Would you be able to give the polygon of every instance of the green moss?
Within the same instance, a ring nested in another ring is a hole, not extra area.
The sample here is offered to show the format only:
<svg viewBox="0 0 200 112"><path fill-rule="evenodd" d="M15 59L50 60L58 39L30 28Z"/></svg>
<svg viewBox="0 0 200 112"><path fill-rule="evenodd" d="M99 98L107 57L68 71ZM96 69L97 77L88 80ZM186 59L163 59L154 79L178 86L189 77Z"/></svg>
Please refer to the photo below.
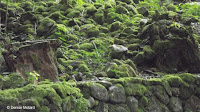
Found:
<svg viewBox="0 0 200 112"><path fill-rule="evenodd" d="M66 70L64 66L60 64L59 63L58 68L61 73L65 73Z"/></svg>
<svg viewBox="0 0 200 112"><path fill-rule="evenodd" d="M32 54L31 57L33 65L33 66L36 70L40 70L41 66L41 61L43 60L40 60L39 56L35 54Z"/></svg>
<svg viewBox="0 0 200 112"><path fill-rule="evenodd" d="M97 10L95 6L91 5L90 4L87 8L86 6L86 10L88 15L92 15L97 12Z"/></svg>
<svg viewBox="0 0 200 112"><path fill-rule="evenodd" d="M84 43L82 44L78 47L81 47L79 48L84 50L91 51L93 48L94 50L94 45L91 43Z"/></svg>
<svg viewBox="0 0 200 112"><path fill-rule="evenodd" d="M154 58L155 54L155 53L149 45L145 45L147 46L144 46L143 50L145 58L146 59L150 59Z"/></svg>
<svg viewBox="0 0 200 112"><path fill-rule="evenodd" d="M139 44L129 44L128 47L128 49L134 51L134 50L138 50L139 46Z"/></svg>
<svg viewBox="0 0 200 112"><path fill-rule="evenodd" d="M132 84L130 85L126 87L125 86L125 91L127 95L131 95L142 96L147 92L147 89L144 85L140 84Z"/></svg>
<svg viewBox="0 0 200 112"><path fill-rule="evenodd" d="M0 74L0 91L2 89L3 83L2 78L3 78Z"/></svg>
<svg viewBox="0 0 200 112"><path fill-rule="evenodd" d="M195 76L192 74L188 73L185 73L177 75L184 81L187 83L192 84L194 84L196 80Z"/></svg>
<svg viewBox="0 0 200 112"><path fill-rule="evenodd" d="M47 101L50 105L54 105L60 112L63 108L61 107L64 102L73 102L72 107L78 108L78 109L82 108L85 112L88 108L87 104L87 100L83 98L81 92L80 94L80 89L76 88L74 83L58 82L59 83L49 84L37 85L37 86L30 84L22 88L12 89L4 90L0 91L0 105L18 105L18 100L22 100L23 101L22 103L36 106L38 111L40 110L41 111L45 110L46 111L53 111L46 107L46 103ZM72 98L69 100L61 100L68 98L69 95ZM75 111L78 112L78 111L79 110Z"/></svg>
<svg viewBox="0 0 200 112"><path fill-rule="evenodd" d="M179 87L183 82L181 78L177 76L173 75L167 75L162 78L163 80L168 82L170 85L170 86L175 87Z"/></svg>
<svg viewBox="0 0 200 112"><path fill-rule="evenodd" d="M89 27L87 31L88 38L89 37L97 37L99 34L99 29L96 27Z"/></svg>
<svg viewBox="0 0 200 112"><path fill-rule="evenodd" d="M73 18L81 16L80 15L80 11L74 10L70 12L67 14L68 19L69 18Z"/></svg>
<svg viewBox="0 0 200 112"><path fill-rule="evenodd" d="M106 27L101 27L99 28L100 32L107 33L109 32L109 29Z"/></svg>
<svg viewBox="0 0 200 112"><path fill-rule="evenodd" d="M152 85L162 85L162 80L159 78L152 78L146 81L146 85L149 85L147 86Z"/></svg>
<svg viewBox="0 0 200 112"><path fill-rule="evenodd" d="M85 64L80 64L79 67L78 71L79 70L81 72L90 72L90 71L87 65Z"/></svg>
<svg viewBox="0 0 200 112"><path fill-rule="evenodd" d="M135 57L135 59L134 59L136 63L136 64L141 63L144 61L144 52L139 52Z"/></svg>
<svg viewBox="0 0 200 112"><path fill-rule="evenodd" d="M127 9L123 6L120 5L116 7L116 12L120 14L128 14L129 13Z"/></svg>
<svg viewBox="0 0 200 112"><path fill-rule="evenodd" d="M36 99L30 98L32 99L26 99L22 101L22 105L27 106L35 106L36 109L40 108L40 105Z"/></svg>
<svg viewBox="0 0 200 112"><path fill-rule="evenodd" d="M104 22L104 18L105 20L104 15L104 13L102 12L96 12L94 15L94 20L99 24L103 24Z"/></svg>
<svg viewBox="0 0 200 112"><path fill-rule="evenodd" d="M111 25L110 30L111 32L116 31L120 29L122 24L121 22L117 21L118 22L113 22Z"/></svg>
<svg viewBox="0 0 200 112"><path fill-rule="evenodd" d="M174 11L174 12L178 11L178 7L172 4L168 4L170 5L167 5L167 9L170 11Z"/></svg>
<svg viewBox="0 0 200 112"><path fill-rule="evenodd" d="M163 87L169 96L173 96L172 95L171 89L172 89L168 82L167 81L163 81L162 86L163 84Z"/></svg>
<svg viewBox="0 0 200 112"><path fill-rule="evenodd" d="M55 11L57 12L52 12L54 13L50 14L49 18L54 19L52 20L56 21L60 19L64 18L64 17L61 13L61 11Z"/></svg>
<svg viewBox="0 0 200 112"><path fill-rule="evenodd" d="M39 111L40 112L50 112L50 109L46 106L42 106Z"/></svg>
<svg viewBox="0 0 200 112"><path fill-rule="evenodd" d="M44 35L48 32L52 30L52 28L55 24L55 21L49 18L45 18L41 20L40 23L40 24L37 29L37 34L40 36Z"/></svg>
<svg viewBox="0 0 200 112"><path fill-rule="evenodd" d="M36 6L35 11L40 13L45 12L45 9L47 9L43 6Z"/></svg>
<svg viewBox="0 0 200 112"><path fill-rule="evenodd" d="M25 85L26 83L25 79L19 74L17 73L14 73L10 74L2 78L3 84L3 88L2 86L3 89L14 88L21 87Z"/></svg>
<svg viewBox="0 0 200 112"><path fill-rule="evenodd" d="M146 107L148 105L149 101L147 97L143 96L139 99L139 106L142 107Z"/></svg>
<svg viewBox="0 0 200 112"><path fill-rule="evenodd" d="M23 1L21 5L20 3L20 7L21 7L26 11L32 11L33 6L32 2L28 1L24 2Z"/></svg>

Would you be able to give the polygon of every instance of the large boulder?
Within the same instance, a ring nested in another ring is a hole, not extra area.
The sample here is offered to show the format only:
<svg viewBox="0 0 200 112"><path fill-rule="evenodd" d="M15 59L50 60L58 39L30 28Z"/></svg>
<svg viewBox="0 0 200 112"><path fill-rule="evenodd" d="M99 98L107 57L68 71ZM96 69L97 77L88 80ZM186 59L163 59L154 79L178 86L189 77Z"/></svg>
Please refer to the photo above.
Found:
<svg viewBox="0 0 200 112"><path fill-rule="evenodd" d="M137 112L138 108L138 101L135 97L131 96L129 96L128 98L127 96L126 103L129 108L131 112Z"/></svg>
<svg viewBox="0 0 200 112"><path fill-rule="evenodd" d="M91 95L95 98L101 101L107 101L109 98L108 92L106 88L100 84L93 84L91 87Z"/></svg>
<svg viewBox="0 0 200 112"><path fill-rule="evenodd" d="M39 25L37 29L37 35L40 36L47 36L53 33L52 31L56 28L56 22L53 20L47 17L41 20Z"/></svg>
<svg viewBox="0 0 200 112"><path fill-rule="evenodd" d="M44 79L49 79L53 81L55 81L58 79L56 78L58 73L56 65L57 65L57 62L55 58L54 53L55 49L62 43L59 40L51 39L47 40L43 40L31 41L27 41L20 43L12 43L5 46L6 51L4 52L3 53L4 58L8 67L9 67L10 71L15 72L21 73L23 77L28 77L27 73L34 72L34 71L40 74L41 78Z"/></svg>
<svg viewBox="0 0 200 112"><path fill-rule="evenodd" d="M123 103L127 100L126 99L125 91L122 85L118 84L117 85L111 86L109 89L109 97L111 102L116 103Z"/></svg>

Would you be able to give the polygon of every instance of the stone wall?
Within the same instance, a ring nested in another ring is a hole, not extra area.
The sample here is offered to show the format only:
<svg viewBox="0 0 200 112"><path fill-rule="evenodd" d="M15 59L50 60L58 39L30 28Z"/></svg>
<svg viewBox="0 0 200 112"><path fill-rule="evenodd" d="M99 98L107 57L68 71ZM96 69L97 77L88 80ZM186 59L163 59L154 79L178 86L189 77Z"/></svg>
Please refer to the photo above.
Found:
<svg viewBox="0 0 200 112"><path fill-rule="evenodd" d="M0 89L2 89L0 92L0 108L3 109L1 112L8 112L5 106L14 106L25 105L34 106L37 108L33 111L44 112L50 112L48 111L57 112L122 112L200 112L200 77L188 73L178 74L174 74L166 75L161 78L154 78L150 79L131 77L116 79L106 79L98 81L78 82L71 81L67 82L59 82L53 83L48 81L44 81L40 82L36 85L30 84L27 85L25 80L19 75L13 73L9 75L4 77L0 77ZM11 111L17 111L15 110L8 110ZM12 82L14 83L7 83Z"/></svg>
<svg viewBox="0 0 200 112"><path fill-rule="evenodd" d="M89 107L96 112L200 112L200 77L195 76L188 73L183 73L185 74L167 75L160 79L158 78L153 79L135 78L110 79L93 83L94 82L87 82L79 83L78 86L83 94L85 98L89 99Z"/></svg>

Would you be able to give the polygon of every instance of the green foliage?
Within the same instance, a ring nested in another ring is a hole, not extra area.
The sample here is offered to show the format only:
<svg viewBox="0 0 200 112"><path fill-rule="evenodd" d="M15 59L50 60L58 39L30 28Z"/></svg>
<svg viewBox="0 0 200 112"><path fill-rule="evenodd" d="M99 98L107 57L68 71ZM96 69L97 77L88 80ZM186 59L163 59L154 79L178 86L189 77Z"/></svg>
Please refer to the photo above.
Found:
<svg viewBox="0 0 200 112"><path fill-rule="evenodd" d="M36 80L38 80L38 78L40 75L35 71L31 72L29 72L27 73L28 77L28 81L33 82Z"/></svg>
<svg viewBox="0 0 200 112"><path fill-rule="evenodd" d="M179 23L173 21L173 23L169 26L171 27L180 28L181 27Z"/></svg>
<svg viewBox="0 0 200 112"><path fill-rule="evenodd" d="M161 0L143 0L145 1L140 1L138 5L139 6L141 6L142 8L142 6L147 8L149 11L153 11L158 10L160 11L161 10L161 6L159 5L160 1Z"/></svg>
<svg viewBox="0 0 200 112"><path fill-rule="evenodd" d="M138 18L137 15L138 13L136 8L134 7L132 8L136 11L133 11L137 14L136 15L132 17L130 16L129 15L116 13L116 9L114 8L112 8L108 9L109 12L112 19L115 19L121 22L129 22L133 24L135 24L140 21L137 21L141 19L142 18Z"/></svg>
<svg viewBox="0 0 200 112"><path fill-rule="evenodd" d="M76 0L76 3L80 5L83 5L84 3L84 1L82 0Z"/></svg>
<svg viewBox="0 0 200 112"><path fill-rule="evenodd" d="M198 18L200 15L200 10L199 12L200 8L200 5L199 5L195 3L188 3L184 4L181 4L180 6L184 12L182 15L184 17L189 17L187 16L194 17Z"/></svg>

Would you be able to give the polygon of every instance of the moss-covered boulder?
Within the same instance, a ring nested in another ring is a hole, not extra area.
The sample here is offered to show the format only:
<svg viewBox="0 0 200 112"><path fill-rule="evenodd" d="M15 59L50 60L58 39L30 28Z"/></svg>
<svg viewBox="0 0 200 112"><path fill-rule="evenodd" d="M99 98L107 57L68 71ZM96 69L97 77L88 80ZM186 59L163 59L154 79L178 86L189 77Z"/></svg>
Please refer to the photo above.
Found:
<svg viewBox="0 0 200 112"><path fill-rule="evenodd" d="M13 73L11 74L10 74L2 78L1 79L2 89L17 88L22 87L27 84L27 80L26 80L18 73Z"/></svg>
<svg viewBox="0 0 200 112"><path fill-rule="evenodd" d="M116 31L120 29L122 24L121 22L117 21L118 22L113 22L111 25L110 30L111 32Z"/></svg>
<svg viewBox="0 0 200 112"><path fill-rule="evenodd" d="M97 10L95 6L93 5L88 5L90 6L86 7L86 10L87 14L91 16L92 15L97 12Z"/></svg>
<svg viewBox="0 0 200 112"><path fill-rule="evenodd" d="M125 87L125 91L127 95L133 95L138 96L142 96L148 91L146 87L144 85L140 84L130 84L129 86Z"/></svg>
<svg viewBox="0 0 200 112"><path fill-rule="evenodd" d="M137 9L138 13L144 15L142 16L148 17L149 13L147 8L143 7L141 7Z"/></svg>
<svg viewBox="0 0 200 112"><path fill-rule="evenodd" d="M90 37L97 37L99 35L99 31L98 27L89 27L87 31L87 36Z"/></svg>
<svg viewBox="0 0 200 112"><path fill-rule="evenodd" d="M138 75L137 72L135 65L133 68L132 66L128 64L124 64L123 62L120 63L112 63L108 65L104 68L107 73L108 77L112 77L110 78L114 77L116 78L125 77L134 77Z"/></svg>
<svg viewBox="0 0 200 112"><path fill-rule="evenodd" d="M138 108L138 101L135 97L131 96L129 96L128 98L127 96L126 103L129 108L131 112L137 112Z"/></svg>
<svg viewBox="0 0 200 112"><path fill-rule="evenodd" d="M91 87L91 95L95 98L101 101L108 101L109 97L108 92L106 88L100 84L93 84Z"/></svg>
<svg viewBox="0 0 200 112"><path fill-rule="evenodd" d="M94 14L94 19L97 23L102 25L103 24L105 19L104 14L102 11L99 11Z"/></svg>
<svg viewBox="0 0 200 112"><path fill-rule="evenodd" d="M111 49L110 54L111 58L118 59L123 59L124 58L126 53L128 50L128 48L123 46L124 45L119 45L113 44L110 49Z"/></svg>
<svg viewBox="0 0 200 112"><path fill-rule="evenodd" d="M10 106L21 105L27 105L33 107L33 110L36 111L40 112L47 111L73 111L80 112L80 110L84 112L89 111L88 108L88 103L86 99L82 97L82 94L80 93L80 89L77 88L72 84L64 82L66 83L57 82L59 83L49 84L44 84L35 86L35 85L30 84L22 88L13 89L9 89L0 91L0 106L2 111L7 111L7 108L6 108L9 104Z"/></svg>
<svg viewBox="0 0 200 112"><path fill-rule="evenodd" d="M125 103L126 99L125 91L122 85L118 84L117 85L111 86L109 89L109 100L114 103Z"/></svg>
<svg viewBox="0 0 200 112"><path fill-rule="evenodd" d="M47 17L41 20L39 25L37 29L37 35L40 36L46 36L50 35L55 27L56 22L53 20Z"/></svg>
<svg viewBox="0 0 200 112"><path fill-rule="evenodd" d="M124 7L120 5L116 7L116 12L120 14L128 14L129 13L127 9Z"/></svg>
<svg viewBox="0 0 200 112"><path fill-rule="evenodd" d="M170 110L176 112L183 112L182 103L182 101L177 97L171 97L170 99L169 106Z"/></svg>

